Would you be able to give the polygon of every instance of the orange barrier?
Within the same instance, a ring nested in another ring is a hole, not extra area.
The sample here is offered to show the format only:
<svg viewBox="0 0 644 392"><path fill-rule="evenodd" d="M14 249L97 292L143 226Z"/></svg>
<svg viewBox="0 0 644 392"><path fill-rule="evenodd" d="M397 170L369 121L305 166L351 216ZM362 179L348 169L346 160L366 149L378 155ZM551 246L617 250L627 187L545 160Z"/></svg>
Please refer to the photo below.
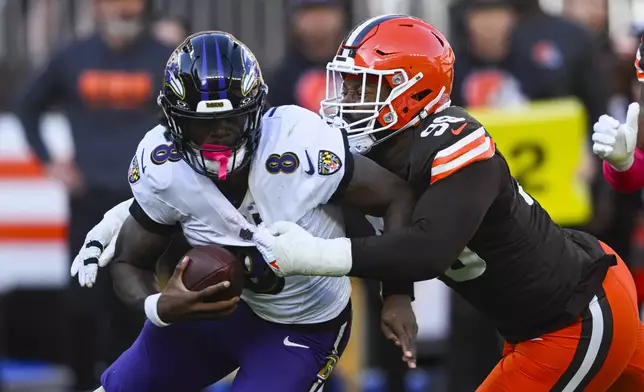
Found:
<svg viewBox="0 0 644 392"><path fill-rule="evenodd" d="M0 222L0 242L38 242L65 241L67 237L67 225L64 223L46 223ZM0 181L5 180L37 180L46 178L43 168L32 155L27 159L16 160L10 159L0 159Z"/></svg>
<svg viewBox="0 0 644 392"><path fill-rule="evenodd" d="M42 178L45 174L43 168L35 158L29 157L28 159L20 160L16 160L0 159L0 180L7 179L27 179Z"/></svg>
<svg viewBox="0 0 644 392"><path fill-rule="evenodd" d="M38 242L65 241L67 238L67 224L57 224L53 223L49 224L40 224L9 223L0 222L0 242Z"/></svg>

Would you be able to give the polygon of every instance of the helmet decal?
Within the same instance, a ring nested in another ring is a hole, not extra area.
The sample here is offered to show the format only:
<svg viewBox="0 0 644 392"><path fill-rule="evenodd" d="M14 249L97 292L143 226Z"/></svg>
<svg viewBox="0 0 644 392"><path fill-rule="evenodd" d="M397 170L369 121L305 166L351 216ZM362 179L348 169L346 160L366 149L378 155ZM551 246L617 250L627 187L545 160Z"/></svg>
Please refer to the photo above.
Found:
<svg viewBox="0 0 644 392"><path fill-rule="evenodd" d="M178 56L175 50L171 56L166 66L166 74L165 83L174 93L181 100L185 98L185 88L182 80L178 75L178 71L179 67L178 62Z"/></svg>

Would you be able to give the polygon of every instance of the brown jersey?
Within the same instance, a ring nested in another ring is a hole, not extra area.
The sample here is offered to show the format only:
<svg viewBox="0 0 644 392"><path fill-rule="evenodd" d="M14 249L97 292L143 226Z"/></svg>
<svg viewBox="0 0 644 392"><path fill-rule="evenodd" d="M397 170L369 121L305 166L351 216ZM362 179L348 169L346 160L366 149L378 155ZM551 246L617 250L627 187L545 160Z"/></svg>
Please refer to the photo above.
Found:
<svg viewBox="0 0 644 392"><path fill-rule="evenodd" d="M614 262L614 256L607 256L595 238L580 232L563 229L556 225L538 202L528 195L511 175L507 163L495 146L492 138L481 124L459 107L451 107L425 119L424 124L408 132L415 132L405 173L411 185L420 196L414 215L413 227L404 232L352 241L354 265L351 273L360 277L361 259L370 271L367 275L382 274L383 278L423 280L438 277L495 322L500 331L508 341L523 341L560 328L576 320L599 289L609 266ZM385 260L395 258L398 265L394 270Z"/></svg>

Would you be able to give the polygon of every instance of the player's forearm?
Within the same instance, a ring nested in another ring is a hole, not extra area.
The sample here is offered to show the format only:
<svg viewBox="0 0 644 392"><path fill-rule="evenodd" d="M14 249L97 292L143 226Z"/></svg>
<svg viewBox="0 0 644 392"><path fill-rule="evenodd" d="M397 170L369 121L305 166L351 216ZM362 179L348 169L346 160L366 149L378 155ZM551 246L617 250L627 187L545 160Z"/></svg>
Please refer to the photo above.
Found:
<svg viewBox="0 0 644 392"><path fill-rule="evenodd" d="M344 218L345 230L347 238L357 238L377 235L380 231L370 222L368 218L354 207L344 205L342 210ZM394 295L406 295L410 297L413 302L414 298L414 282L403 282L393 281L389 280L383 281L381 285L381 294L383 298Z"/></svg>
<svg viewBox="0 0 644 392"><path fill-rule="evenodd" d="M149 296L159 292L155 276L153 272L139 268L125 262L115 262L110 265L110 271L112 276L114 289L118 297L130 308L143 311L145 299Z"/></svg>
<svg viewBox="0 0 644 392"><path fill-rule="evenodd" d="M414 208L416 201L413 193L406 183L404 187L397 187L392 184L390 193L391 195L389 202L383 217L383 224L384 222L383 232L387 234L394 231L410 227ZM400 281L387 277L382 279L381 292L382 297L386 298L393 295L404 295L409 296L412 301L415 299L414 294L414 282L412 279Z"/></svg>
<svg viewBox="0 0 644 392"><path fill-rule="evenodd" d="M413 195L405 190L401 194L394 197L383 217L384 225L384 233L387 234L397 230L401 230L409 227L413 213L415 202ZM406 295L410 297L413 302L414 299L414 279L402 280L393 280L389 277L385 277L382 281L381 292L383 298L393 295Z"/></svg>
<svg viewBox="0 0 644 392"><path fill-rule="evenodd" d="M419 281L428 280L441 275L450 267L470 241L497 195L505 167L504 161L499 156L489 160L470 165L457 173L432 185L419 199L415 208L412 228L398 230L376 237L359 238L351 240L351 253L352 263L349 275L358 277L400 281Z"/></svg>
<svg viewBox="0 0 644 392"><path fill-rule="evenodd" d="M424 233L416 232L412 229L375 237L359 238L351 240L352 265L348 276L377 279L383 281L405 281L409 282L429 280L441 275L457 257L461 249L449 250L444 242L437 238L433 239Z"/></svg>
<svg viewBox="0 0 644 392"><path fill-rule="evenodd" d="M605 161L603 163L603 173L606 180L615 190L622 192L633 192L643 187L644 187L644 152L638 148L635 148L634 162L628 170L622 171L617 170Z"/></svg>
<svg viewBox="0 0 644 392"><path fill-rule="evenodd" d="M382 232L387 233L412 226L411 225L412 217L416 200L411 190L410 190L405 183L405 187L396 192L392 192L389 202L383 215L384 228Z"/></svg>
<svg viewBox="0 0 644 392"><path fill-rule="evenodd" d="M355 155L353 159L353 175L347 187L342 195L343 201L355 207L366 215L384 217L384 231L393 230L410 225L415 202L414 192L405 181L364 156Z"/></svg>
<svg viewBox="0 0 644 392"><path fill-rule="evenodd" d="M132 216L128 216L122 226L116 241L114 259L110 266L115 291L121 300L127 305L132 308L143 310L144 301L149 295L157 293L158 289L154 273L157 261L171 241L171 235L161 235L150 232L143 228Z"/></svg>

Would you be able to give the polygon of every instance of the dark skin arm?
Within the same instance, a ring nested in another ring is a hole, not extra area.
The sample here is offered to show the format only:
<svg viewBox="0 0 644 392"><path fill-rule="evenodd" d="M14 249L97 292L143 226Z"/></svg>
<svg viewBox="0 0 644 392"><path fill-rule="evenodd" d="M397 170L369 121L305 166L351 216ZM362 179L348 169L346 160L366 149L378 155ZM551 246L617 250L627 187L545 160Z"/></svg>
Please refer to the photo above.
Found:
<svg viewBox="0 0 644 392"><path fill-rule="evenodd" d="M383 216L385 233L408 227L410 223L415 203L415 196L408 184L396 175L385 169L366 157L359 155L353 155L353 175L342 195L342 201L352 205L359 209L366 215ZM417 324L411 305L414 295L414 288L413 281L392 281L385 278L382 284L382 290L385 301L381 326L386 337L403 349L403 359L411 368L415 367Z"/></svg>
<svg viewBox="0 0 644 392"><path fill-rule="evenodd" d="M353 173L349 183L341 196L341 202L351 204L366 215L381 216L384 222L384 234L397 230L409 227L414 209L416 199L413 191L406 182L396 175L382 167L370 159L360 155L353 154ZM413 281L404 281L388 280L383 283L383 296L403 294L413 298Z"/></svg>
<svg viewBox="0 0 644 392"><path fill-rule="evenodd" d="M146 298L151 295L159 292L154 273L157 262L167 248L174 236L182 234L169 230L162 232L154 232L147 229L132 216L129 216L122 226L116 243L114 261L110 266L115 291L121 300L129 306L143 311ZM225 281L198 291L190 291L183 285L182 276L190 261L188 257L184 257L176 266L172 275L163 290L157 302L157 312L160 319L167 323L193 319L215 319L227 316L235 310L240 297L235 297L225 301L209 302L209 298L229 287L230 283ZM139 210L136 215L141 219L144 213Z"/></svg>
<svg viewBox="0 0 644 392"><path fill-rule="evenodd" d="M409 226L411 219L415 202L415 197L413 192L406 182L368 158L354 153L353 158L353 174L346 188L341 194L341 201L353 205L365 214L382 217L384 221L384 232L390 231Z"/></svg>
<svg viewBox="0 0 644 392"><path fill-rule="evenodd" d="M173 234L161 235L146 230L130 215L122 226L117 239L113 261L110 265L110 272L112 276L115 292L122 301L131 308L142 310L145 299L150 295L159 292L154 273L156 263L169 244Z"/></svg>
<svg viewBox="0 0 644 392"><path fill-rule="evenodd" d="M496 156L488 160L472 164L430 186L419 199L413 214L413 222L412 227L374 237L352 239L352 269L348 275L358 277L378 279L391 279L421 281L436 278L449 268L472 238L498 193L504 172L502 158Z"/></svg>

